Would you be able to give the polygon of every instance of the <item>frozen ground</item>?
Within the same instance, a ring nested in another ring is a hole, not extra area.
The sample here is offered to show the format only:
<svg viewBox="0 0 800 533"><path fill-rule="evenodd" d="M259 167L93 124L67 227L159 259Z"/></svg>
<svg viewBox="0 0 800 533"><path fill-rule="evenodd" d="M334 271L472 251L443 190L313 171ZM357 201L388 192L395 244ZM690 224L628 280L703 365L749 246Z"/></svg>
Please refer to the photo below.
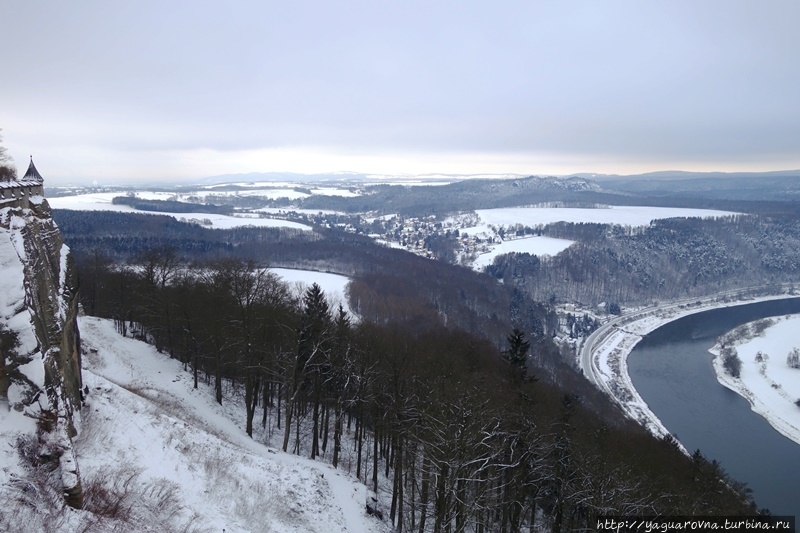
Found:
<svg viewBox="0 0 800 533"><path fill-rule="evenodd" d="M753 331L753 322L744 326L745 337L733 344L742 362L741 373L738 379L731 376L724 370L720 356L714 358L714 369L718 380L721 384L738 393L750 403L752 410L762 416L779 432L795 442L800 443L800 407L794 403L800 399L800 369L790 368L786 360L789 352L794 348L800 348L800 336L796 335L800 327L800 315L790 315L784 317L769 319L774 323L758 335L748 334ZM718 356L721 345L717 345L710 351ZM762 361L757 361L756 357L760 352Z"/></svg>
<svg viewBox="0 0 800 533"><path fill-rule="evenodd" d="M224 407L214 402L212 390L202 382L195 390L190 376L179 362L157 352L152 346L118 335L111 321L81 316L79 323L84 349L84 382L89 392L81 415L80 434L75 440L86 498L111 493L125 496L116 518L91 515L85 511L63 509L54 531L137 531L333 533L386 532L387 524L365 514L366 487L350 475L327 464L284 453L248 437L242 429L243 415L236 397L226 393ZM47 509L22 509L18 511L20 530L37 530L39 523L50 519Z"/></svg>

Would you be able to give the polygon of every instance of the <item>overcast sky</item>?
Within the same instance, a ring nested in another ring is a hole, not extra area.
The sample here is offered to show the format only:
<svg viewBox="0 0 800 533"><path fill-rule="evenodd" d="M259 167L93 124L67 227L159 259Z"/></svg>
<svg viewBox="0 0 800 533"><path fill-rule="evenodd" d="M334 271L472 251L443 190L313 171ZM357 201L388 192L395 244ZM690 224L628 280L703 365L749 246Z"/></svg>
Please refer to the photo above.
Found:
<svg viewBox="0 0 800 533"><path fill-rule="evenodd" d="M30 153L50 185L95 180L102 183L209 176L222 173L284 171L307 172L565 174L575 172L630 173L660 170L771 170L800 168L800 1L518 1L285 1L278 2L132 1L29 2L4 0L0 5L4 49L0 85L0 124L5 145L23 172Z"/></svg>

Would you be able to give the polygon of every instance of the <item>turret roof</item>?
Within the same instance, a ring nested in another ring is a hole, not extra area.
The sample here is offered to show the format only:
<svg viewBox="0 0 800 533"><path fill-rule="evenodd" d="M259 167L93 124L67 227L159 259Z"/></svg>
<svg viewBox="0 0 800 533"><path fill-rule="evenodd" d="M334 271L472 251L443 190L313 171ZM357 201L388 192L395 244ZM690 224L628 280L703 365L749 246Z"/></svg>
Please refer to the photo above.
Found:
<svg viewBox="0 0 800 533"><path fill-rule="evenodd" d="M0 180L0 188L4 189L26 187L39 187L43 186L43 178L34 165L31 155L31 160L27 172L22 178L7 180Z"/></svg>
<svg viewBox="0 0 800 533"><path fill-rule="evenodd" d="M30 163L28 168L26 172L21 181L25 182L29 180L38 182L38 184L43 184L43 178L38 171L35 166L31 155Z"/></svg>

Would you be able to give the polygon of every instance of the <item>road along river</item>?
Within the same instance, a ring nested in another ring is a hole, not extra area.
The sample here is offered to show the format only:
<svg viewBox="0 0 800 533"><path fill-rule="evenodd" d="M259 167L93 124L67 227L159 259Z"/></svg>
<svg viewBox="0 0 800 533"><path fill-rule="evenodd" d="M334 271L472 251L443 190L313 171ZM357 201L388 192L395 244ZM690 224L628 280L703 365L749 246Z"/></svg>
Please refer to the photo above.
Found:
<svg viewBox="0 0 800 533"><path fill-rule="evenodd" d="M720 335L741 324L764 317L800 312L800 297L720 308L689 315L670 322L641 337L627 358L627 374L641 399L660 422L661 427L676 435L688 451L699 449L708 459L717 459L733 478L748 483L759 506L770 508L773 514L800 516L800 446L774 430L764 418L752 411L746 400L718 383L711 365L712 356L708 351Z"/></svg>

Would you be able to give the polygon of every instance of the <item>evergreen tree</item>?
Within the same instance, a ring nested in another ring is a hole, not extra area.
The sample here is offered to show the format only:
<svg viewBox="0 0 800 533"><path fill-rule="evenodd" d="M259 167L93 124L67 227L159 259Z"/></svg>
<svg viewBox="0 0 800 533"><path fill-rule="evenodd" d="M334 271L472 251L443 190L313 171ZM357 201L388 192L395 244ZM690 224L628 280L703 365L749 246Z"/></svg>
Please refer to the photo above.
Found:
<svg viewBox="0 0 800 533"><path fill-rule="evenodd" d="M530 347L530 342L525 340L525 333L515 327L510 335L507 336L508 349L502 353L504 358L508 360L512 366L520 370L524 378L527 373L527 369L526 365L528 354Z"/></svg>

